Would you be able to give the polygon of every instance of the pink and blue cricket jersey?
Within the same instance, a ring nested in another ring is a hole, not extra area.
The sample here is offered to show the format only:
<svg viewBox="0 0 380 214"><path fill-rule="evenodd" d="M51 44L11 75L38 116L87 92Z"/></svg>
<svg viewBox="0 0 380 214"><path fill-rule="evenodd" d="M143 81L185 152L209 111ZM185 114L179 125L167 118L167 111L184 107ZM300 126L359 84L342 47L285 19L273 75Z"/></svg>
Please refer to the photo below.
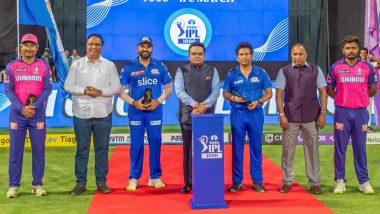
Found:
<svg viewBox="0 0 380 214"><path fill-rule="evenodd" d="M331 68L327 80L328 84L334 88L336 92L335 98L334 129L334 139L335 137L334 148L335 180L341 179L345 180L345 162L347 149L350 138L351 138L354 156L354 162L357 178L360 184L369 181L367 165L366 144L366 138L368 127L367 123L369 118L369 114L366 108L369 104L368 86L377 84L377 79L372 66L367 62L359 60L353 65L347 64L345 60L343 59L334 64Z"/></svg>
<svg viewBox="0 0 380 214"><path fill-rule="evenodd" d="M31 64L27 64L20 58L9 63L6 68L6 77L4 81L4 91L11 103L10 118L9 117L10 127L9 125L10 141L9 170L9 187L19 187L20 185L25 138L28 129L32 147L32 154L33 178L32 185L42 185L42 179L44 174L45 156L45 148L46 128L45 126L46 116L45 112L47 100L52 90L51 75L50 67L42 60L37 59ZM21 114L22 108L26 105L29 95L33 95L37 98L33 104L35 107L35 115L30 118L25 117Z"/></svg>
<svg viewBox="0 0 380 214"><path fill-rule="evenodd" d="M364 61L359 61L354 65L350 65L345 62L345 60L340 60L332 66L329 72L327 79L328 84L336 88L336 92L334 104L338 106L352 109L361 108L365 108L369 105L368 86L377 83L376 76L372 66L368 63Z"/></svg>

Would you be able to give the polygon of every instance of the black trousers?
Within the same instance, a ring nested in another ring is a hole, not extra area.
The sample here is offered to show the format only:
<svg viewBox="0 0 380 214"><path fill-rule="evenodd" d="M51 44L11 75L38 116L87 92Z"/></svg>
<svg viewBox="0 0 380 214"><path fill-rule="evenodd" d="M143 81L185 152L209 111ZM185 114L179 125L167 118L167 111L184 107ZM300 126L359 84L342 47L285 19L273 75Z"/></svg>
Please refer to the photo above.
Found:
<svg viewBox="0 0 380 214"><path fill-rule="evenodd" d="M183 146L183 169L184 181L185 185L193 186L192 185L192 125L190 124L181 123L180 125L182 134Z"/></svg>

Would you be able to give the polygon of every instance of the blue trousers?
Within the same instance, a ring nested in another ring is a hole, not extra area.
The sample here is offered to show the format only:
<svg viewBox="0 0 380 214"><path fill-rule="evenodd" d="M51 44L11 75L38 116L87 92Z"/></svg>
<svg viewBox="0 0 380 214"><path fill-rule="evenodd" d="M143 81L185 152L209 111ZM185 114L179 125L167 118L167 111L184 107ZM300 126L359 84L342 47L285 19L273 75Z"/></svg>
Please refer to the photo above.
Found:
<svg viewBox="0 0 380 214"><path fill-rule="evenodd" d="M263 112L262 108L258 108L251 111L246 109L242 110L238 109L232 109L230 117L231 121L232 137L232 179L234 183L243 183L243 173L244 151L244 147L245 137L246 133L248 133L250 152L250 171L251 179L256 182L263 183L262 172L262 138L264 118Z"/></svg>
<svg viewBox="0 0 380 214"><path fill-rule="evenodd" d="M162 111L140 111L133 108L129 108L129 121L131 136L131 144L130 155L131 161L130 174L129 179L139 179L142 174L142 170L144 154L144 134L146 129L148 138L149 148L149 155L150 177L151 179L155 179L159 178L162 174L161 166L160 162L161 144L162 139L161 135L162 127Z"/></svg>
<svg viewBox="0 0 380 214"><path fill-rule="evenodd" d="M368 173L367 163L366 146L366 140L368 125L369 114L367 109L363 108L359 109L352 109L336 106L334 116L334 136L335 140L334 145L334 153L335 175L335 180L340 179L345 180L345 169L346 153L349 142L350 136L351 138L354 157L354 164L357 177L360 184L367 182L369 180Z"/></svg>
<svg viewBox="0 0 380 214"><path fill-rule="evenodd" d="M78 118L74 116L74 129L76 137L77 145L77 149L75 159L75 173L77 180L76 179L77 184L85 186L87 182L87 170L90 147L91 140L91 136L93 135L95 155L95 175L97 184L106 184L106 177L108 173L108 156L109 142L112 123L112 114L110 114L104 118L96 118L84 119Z"/></svg>
<svg viewBox="0 0 380 214"><path fill-rule="evenodd" d="M9 131L10 135L9 173L9 187L19 187L22 173L22 168L24 149L26 133L28 129L32 148L32 172L33 178L32 185L42 185L42 179L44 175L45 157L45 150L46 128L45 124L46 118L45 114L44 109L42 109L29 119L25 117L18 111L11 109L9 121L10 121L10 127Z"/></svg>

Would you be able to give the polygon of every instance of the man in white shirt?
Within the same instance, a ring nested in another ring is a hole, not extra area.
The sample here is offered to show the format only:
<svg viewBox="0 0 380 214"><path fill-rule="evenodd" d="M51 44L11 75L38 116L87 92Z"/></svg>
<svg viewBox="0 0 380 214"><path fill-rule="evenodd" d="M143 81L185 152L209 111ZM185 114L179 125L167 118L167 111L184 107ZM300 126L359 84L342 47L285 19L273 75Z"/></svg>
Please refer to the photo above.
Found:
<svg viewBox="0 0 380 214"><path fill-rule="evenodd" d="M86 47L87 55L84 57L73 62L65 82L64 88L68 93L72 94L74 122L74 128L77 144L77 150L75 160L75 174L77 179L75 188L70 193L72 196L79 195L86 191L87 173L87 168L92 133L93 134L95 155L95 171L97 190L103 194L112 192L106 185L106 176L108 173L108 154L109 140L112 124L112 111L113 107L112 102L113 95L118 93L120 86L120 82L118 73L114 63L104 58L100 55L102 50L103 40L98 34L93 34L88 37Z"/></svg>

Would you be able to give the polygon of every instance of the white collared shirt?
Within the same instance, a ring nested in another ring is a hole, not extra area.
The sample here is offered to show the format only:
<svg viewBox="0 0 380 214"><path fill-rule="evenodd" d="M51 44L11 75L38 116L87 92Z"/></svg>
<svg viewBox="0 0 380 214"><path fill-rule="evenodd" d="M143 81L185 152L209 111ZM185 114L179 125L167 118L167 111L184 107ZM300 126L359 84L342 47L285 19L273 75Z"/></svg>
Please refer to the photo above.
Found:
<svg viewBox="0 0 380 214"><path fill-rule="evenodd" d="M101 56L95 63L91 63L87 56L74 61L70 68L69 72L64 85L64 89L69 93L72 94L72 100L73 102L72 109L74 116L84 119L95 118L102 118L106 117L111 113L113 108L112 101L113 96L119 92L120 84L119 75L115 66L114 63L106 59ZM84 94L84 91L87 86L92 86L102 91L102 96L94 98Z"/></svg>

